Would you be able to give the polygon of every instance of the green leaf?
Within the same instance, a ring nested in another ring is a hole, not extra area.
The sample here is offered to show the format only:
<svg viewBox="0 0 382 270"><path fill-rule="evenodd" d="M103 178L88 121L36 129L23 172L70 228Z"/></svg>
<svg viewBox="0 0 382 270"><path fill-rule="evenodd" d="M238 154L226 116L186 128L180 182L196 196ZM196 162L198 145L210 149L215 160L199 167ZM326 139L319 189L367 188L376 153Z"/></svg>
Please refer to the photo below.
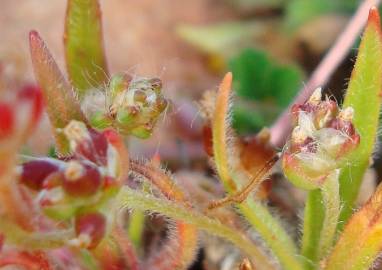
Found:
<svg viewBox="0 0 382 270"><path fill-rule="evenodd" d="M108 80L108 70L104 50L100 7L97 0L68 0L67 9L64 40L65 44L66 63L69 76L72 83L80 97L84 95L88 89L96 88L105 84Z"/></svg>
<svg viewBox="0 0 382 270"><path fill-rule="evenodd" d="M325 14L336 13L340 13L344 14L353 12L359 2L358 0L299 0L293 0L289 2L286 8L286 12L285 25L287 29L292 30L296 29L303 24L315 18Z"/></svg>
<svg viewBox="0 0 382 270"><path fill-rule="evenodd" d="M229 0L230 4L233 5L241 10L246 10L261 9L259 10L266 8L281 8L286 0Z"/></svg>
<svg viewBox="0 0 382 270"><path fill-rule="evenodd" d="M276 104L283 108L286 108L294 97L302 84L303 76L301 70L295 66L290 65L288 66L275 66L272 71L269 80L271 96L273 96L276 100Z"/></svg>
<svg viewBox="0 0 382 270"><path fill-rule="evenodd" d="M65 136L60 130L66 126L71 120L78 120L87 123L87 121L81 110L78 102L75 98L71 87L65 79L45 44L37 32L33 31L29 35L31 56L36 79L42 89L46 107L56 140L58 153L63 154L69 154L69 144Z"/></svg>
<svg viewBox="0 0 382 270"><path fill-rule="evenodd" d="M382 241L382 219L381 215L382 203L382 186L380 185L377 190L364 206L354 214L346 225L343 232L326 263L325 270L335 270L339 269L354 270L367 270L373 268L373 264L380 254Z"/></svg>
<svg viewBox="0 0 382 270"><path fill-rule="evenodd" d="M186 41L200 50L205 53L226 55L227 50L234 49L238 44L244 42L242 41L253 35L256 31L260 31L262 27L253 22L246 23L238 22L226 22L213 25L203 26L183 25L179 25L176 30L178 35Z"/></svg>
<svg viewBox="0 0 382 270"><path fill-rule="evenodd" d="M341 222L339 227L342 228L344 224L351 214L365 170L368 168L371 156L376 138L379 120L379 115L381 103L382 71L382 41L379 15L377 9L371 9L368 21L361 43L354 69L353 70L343 106L344 107L353 106L355 113L353 122L360 135L360 144L351 159L351 164L342 171L340 178L340 192L343 203L343 208L340 218Z"/></svg>
<svg viewBox="0 0 382 270"><path fill-rule="evenodd" d="M236 92L240 97L249 98L253 100L260 100L270 96L267 87L266 89L267 81L269 78L273 68L272 63L268 59L265 52L252 49L245 49L237 56L231 59L229 63L229 69L233 72L234 76L233 86Z"/></svg>
<svg viewBox="0 0 382 270"><path fill-rule="evenodd" d="M281 65L269 58L265 52L253 49L245 49L237 56L231 59L229 66L230 70L232 70L234 77L233 85L236 92L239 96L259 101L262 100L273 100L275 104L284 107L288 105L297 92L301 84L302 78L302 73L300 69L293 65Z"/></svg>
<svg viewBox="0 0 382 270"><path fill-rule="evenodd" d="M248 134L252 133L256 131L261 127L266 125L266 123L264 119L264 116L259 111L253 110L248 111L246 108L242 108L239 106L234 106L233 111L233 122L232 124L234 129L240 134Z"/></svg>
<svg viewBox="0 0 382 270"><path fill-rule="evenodd" d="M279 112L290 103L300 87L303 76L301 70L297 67L293 65L282 65L270 59L266 53L262 51L253 49L244 49L241 53L230 60L229 65L230 70L232 70L234 77L233 85L237 95L243 99L255 101L258 104L254 115L254 110L249 108L246 112L235 107L234 110L234 121L235 127L239 127L239 131L242 130L248 131L249 130L255 131L271 123L275 120ZM256 118L246 124L245 120L254 117ZM268 110L263 112L260 107ZM268 108L273 108L272 112ZM259 124L254 126L255 122Z"/></svg>
<svg viewBox="0 0 382 270"><path fill-rule="evenodd" d="M233 108L233 126L236 131L240 134L252 134L259 131L262 127L266 126L277 118L283 110L278 106L269 102L261 102L244 100L239 98L239 99L235 101Z"/></svg>
<svg viewBox="0 0 382 270"><path fill-rule="evenodd" d="M262 202L256 202L250 195L245 201L236 205L240 212L261 236L279 260L284 269L291 270L303 270L302 265L296 256L297 250L294 242L281 225L278 219L273 217L270 213L267 207L262 204ZM229 159L231 151L229 150L228 137L231 121L229 111L232 77L232 73L227 73L224 78L219 88L218 94L216 99L212 122L212 136L214 159L217 172L224 187L229 195L234 195L237 191L237 186L238 182L234 172L230 171Z"/></svg>

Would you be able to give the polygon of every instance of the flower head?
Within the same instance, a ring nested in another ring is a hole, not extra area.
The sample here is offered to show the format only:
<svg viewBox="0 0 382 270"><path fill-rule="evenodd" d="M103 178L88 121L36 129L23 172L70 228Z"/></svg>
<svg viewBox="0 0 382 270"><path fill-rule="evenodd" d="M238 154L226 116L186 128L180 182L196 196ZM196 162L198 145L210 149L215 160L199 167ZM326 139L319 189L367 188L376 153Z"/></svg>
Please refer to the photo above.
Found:
<svg viewBox="0 0 382 270"><path fill-rule="evenodd" d="M320 187L328 174L334 170L343 167L348 160L351 153L359 145L360 137L354 127L352 122L354 110L350 107L339 109L337 103L327 98L321 101L321 89L317 89L306 103L301 105L294 105L291 110L294 126L291 136L283 152L282 163L284 171L289 180L299 187L307 189L314 189Z"/></svg>

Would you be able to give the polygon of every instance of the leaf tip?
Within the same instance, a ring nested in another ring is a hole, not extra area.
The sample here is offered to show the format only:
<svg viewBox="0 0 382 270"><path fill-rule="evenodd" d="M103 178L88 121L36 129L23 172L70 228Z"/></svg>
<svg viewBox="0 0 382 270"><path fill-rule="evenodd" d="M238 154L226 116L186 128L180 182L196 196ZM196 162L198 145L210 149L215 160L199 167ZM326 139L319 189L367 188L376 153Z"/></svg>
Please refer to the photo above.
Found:
<svg viewBox="0 0 382 270"><path fill-rule="evenodd" d="M227 72L223 79L223 80L222 84L229 85L231 84L232 80L233 77L232 72Z"/></svg>
<svg viewBox="0 0 382 270"><path fill-rule="evenodd" d="M34 43L39 42L37 41L41 41L41 39L38 32L35 30L31 30L29 33L29 40L31 44Z"/></svg>
<svg viewBox="0 0 382 270"><path fill-rule="evenodd" d="M231 89L232 81L233 75L232 77L232 72L228 72L224 77L221 83L219 88L219 92L225 93L227 94L229 93Z"/></svg>
<svg viewBox="0 0 382 270"><path fill-rule="evenodd" d="M380 33L380 16L378 9L375 6L370 9L368 19L368 25L372 24L376 26Z"/></svg>

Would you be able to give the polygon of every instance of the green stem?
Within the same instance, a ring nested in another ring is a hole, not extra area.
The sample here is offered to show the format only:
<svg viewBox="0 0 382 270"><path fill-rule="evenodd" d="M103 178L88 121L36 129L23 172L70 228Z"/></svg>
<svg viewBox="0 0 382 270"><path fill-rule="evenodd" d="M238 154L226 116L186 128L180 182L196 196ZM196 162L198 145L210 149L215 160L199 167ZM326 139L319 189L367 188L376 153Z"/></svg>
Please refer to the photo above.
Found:
<svg viewBox="0 0 382 270"><path fill-rule="evenodd" d="M304 218L303 231L301 253L305 259L304 268L307 270L316 269L317 263L319 259L318 252L318 248L320 239L320 235L322 228L324 217L324 211L322 195L321 190L317 189L309 192L307 198L304 213Z"/></svg>
<svg viewBox="0 0 382 270"><path fill-rule="evenodd" d="M194 225L203 230L214 235L221 237L229 241L241 249L256 262L257 266L262 267L259 269L274 269L267 257L250 241L236 230L222 224L218 221L207 217L199 213L192 209L186 208L178 203L175 203L168 200L159 199L147 194L124 187L120 192L117 198L117 205L121 207L122 209L127 207L143 211L150 211L160 213L175 219L178 219L190 224Z"/></svg>
<svg viewBox="0 0 382 270"><path fill-rule="evenodd" d="M284 269L289 270L302 270L303 266L297 256L298 252L294 242L286 232L277 219L271 215L267 207L260 202L253 200L251 197L242 203L237 205L240 211L240 212L262 237L279 260Z"/></svg>
<svg viewBox="0 0 382 270"><path fill-rule="evenodd" d="M93 270L99 270L100 268L97 261L96 260L89 250L85 249L80 249L78 254L82 262L86 268L86 269Z"/></svg>
<svg viewBox="0 0 382 270"><path fill-rule="evenodd" d="M28 232L23 230L19 227L13 223L9 221L4 217L2 217L0 223L0 231L6 234L6 242L10 243L17 246L17 247L34 250L39 249L53 249L62 247L66 245L68 240L75 237L73 230L67 230L48 232L40 233L32 232Z"/></svg>
<svg viewBox="0 0 382 270"><path fill-rule="evenodd" d="M257 230L278 259L285 270L303 270L302 265L297 256L298 252L294 242L282 227L277 219L274 218L266 207L260 203L250 199L237 205L243 215L256 230ZM229 103L231 91L232 77L232 73L227 73L220 85L218 95L216 99L215 109L212 121L212 136L214 156L217 172L224 187L229 195L235 195L237 191L238 182L232 171L230 171L229 152L227 134L230 126L229 109Z"/></svg>
<svg viewBox="0 0 382 270"><path fill-rule="evenodd" d="M144 226L145 217L143 212L138 210L134 210L130 215L128 228L128 232L129 238L137 250L140 248L141 244L142 234Z"/></svg>
<svg viewBox="0 0 382 270"><path fill-rule="evenodd" d="M352 163L347 167L343 168L339 179L341 200L343 202L341 211L340 216L340 221L337 226L339 231L342 231L349 218L350 218L354 211L354 204L357 198L364 174L366 170L370 165L369 163L369 159L365 159L364 161L359 161L355 159L351 159ZM351 181L351 184L348 183Z"/></svg>
<svg viewBox="0 0 382 270"><path fill-rule="evenodd" d="M318 252L319 256L319 259L322 259L328 254L332 247L340 212L339 180L338 182L339 174L339 170L334 170L326 179L321 190L324 204L325 212L321 233Z"/></svg>

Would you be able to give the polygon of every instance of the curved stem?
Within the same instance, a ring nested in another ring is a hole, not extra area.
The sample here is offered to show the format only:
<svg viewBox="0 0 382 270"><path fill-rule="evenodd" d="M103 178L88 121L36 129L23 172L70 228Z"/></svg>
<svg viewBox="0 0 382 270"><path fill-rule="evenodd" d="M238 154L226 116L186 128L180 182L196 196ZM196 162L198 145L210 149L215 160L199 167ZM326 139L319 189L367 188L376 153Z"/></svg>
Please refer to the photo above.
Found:
<svg viewBox="0 0 382 270"><path fill-rule="evenodd" d="M4 217L2 217L0 223L0 231L6 234L6 241L16 246L28 249L53 249L62 247L66 245L68 240L74 238L74 230L66 230L49 232L39 233L33 233L25 231L13 223L9 221Z"/></svg>
<svg viewBox="0 0 382 270"><path fill-rule="evenodd" d="M303 268L301 262L297 256L298 252L294 242L284 229L276 218L271 215L267 207L260 202L254 200L250 198L240 204L236 204L242 214L261 236L265 241L272 251L277 257L284 269L295 270L302 270Z"/></svg>
<svg viewBox="0 0 382 270"><path fill-rule="evenodd" d="M237 204L241 214L246 218L256 231L258 231L279 261L282 266L287 270L303 270L302 265L297 256L298 252L295 243L283 228L277 219L272 216L267 208L259 202L256 202L251 199L248 199L241 204ZM228 135L230 127L229 106L230 108L230 96L232 80L232 74L228 73L224 78L219 88L218 96L216 100L215 109L212 121L212 135L214 158L218 175L228 194L232 196L236 194L237 188L236 178L230 169Z"/></svg>
<svg viewBox="0 0 382 270"><path fill-rule="evenodd" d="M131 189L127 187L121 188L121 190L117 198L117 203L122 209L127 207L144 211L150 211L160 213L175 219L182 220L189 224L195 225L200 229L217 236L224 238L234 244L241 249L251 257L261 269L267 269L269 270L274 269L267 257L251 242L246 237L235 230L223 224L216 220L207 217L191 209L183 207L179 203L175 203L168 200L160 199L154 197Z"/></svg>

